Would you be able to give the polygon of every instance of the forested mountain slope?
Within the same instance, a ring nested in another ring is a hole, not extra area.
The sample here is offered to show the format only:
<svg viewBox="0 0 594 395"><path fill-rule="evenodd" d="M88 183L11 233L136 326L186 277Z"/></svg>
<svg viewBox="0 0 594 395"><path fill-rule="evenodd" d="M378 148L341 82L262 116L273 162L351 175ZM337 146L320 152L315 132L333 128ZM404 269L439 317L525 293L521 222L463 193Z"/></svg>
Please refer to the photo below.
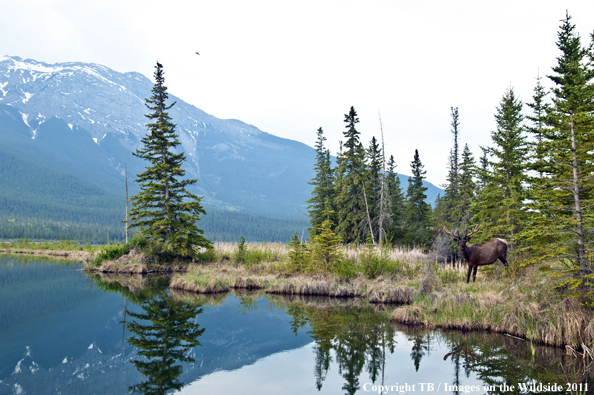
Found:
<svg viewBox="0 0 594 395"><path fill-rule="evenodd" d="M120 239L125 207L125 188L124 165L128 168L130 194L136 193L138 187L131 181L145 168L145 163L131 154L140 144L140 139L145 134L146 110L144 99L150 95L152 81L138 73L119 73L102 65L79 63L48 64L16 57L0 57L0 229L14 229L0 237L43 236L43 229L83 226L86 230L79 237L96 241L110 233ZM305 201L310 197L315 155L314 149L301 143L274 136L237 120L220 120L172 95L171 101L177 101L170 111L188 160L185 165L187 176L200 178L192 192L204 197L203 204L211 216L206 216L201 224L216 240L236 240L241 234L252 240L284 240L297 230L302 231L305 218L298 211L306 211ZM430 203L441 190L427 183ZM401 175L402 185L406 187L408 177ZM22 225L16 226L14 219L22 220Z"/></svg>

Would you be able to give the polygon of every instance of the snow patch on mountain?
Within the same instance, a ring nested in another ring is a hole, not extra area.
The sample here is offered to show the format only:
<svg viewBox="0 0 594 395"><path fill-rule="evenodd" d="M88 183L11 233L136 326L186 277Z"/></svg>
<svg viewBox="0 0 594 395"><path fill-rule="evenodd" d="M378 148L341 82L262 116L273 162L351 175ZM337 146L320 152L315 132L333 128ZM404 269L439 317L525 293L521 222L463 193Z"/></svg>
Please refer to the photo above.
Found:
<svg viewBox="0 0 594 395"><path fill-rule="evenodd" d="M24 61L18 57L5 57L5 59L1 59L0 61L12 61L12 65L8 69L9 71L14 70L21 70L36 71L46 73L56 73L64 69L62 68L64 67L55 65L51 66L47 64L28 59Z"/></svg>
<svg viewBox="0 0 594 395"><path fill-rule="evenodd" d="M34 94L27 92L23 92L25 96L24 100L23 98L22 101L24 105Z"/></svg>
<svg viewBox="0 0 594 395"><path fill-rule="evenodd" d="M19 111L20 115L21 114L23 122L29 127L31 127L28 122L28 114L23 113Z"/></svg>

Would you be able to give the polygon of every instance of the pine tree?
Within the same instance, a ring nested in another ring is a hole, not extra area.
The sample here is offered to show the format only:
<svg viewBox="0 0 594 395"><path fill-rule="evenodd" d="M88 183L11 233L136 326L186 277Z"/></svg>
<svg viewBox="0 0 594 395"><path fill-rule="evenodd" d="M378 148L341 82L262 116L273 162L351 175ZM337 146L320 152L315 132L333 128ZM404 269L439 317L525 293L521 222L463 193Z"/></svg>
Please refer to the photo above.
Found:
<svg viewBox="0 0 594 395"><path fill-rule="evenodd" d="M430 206L426 202L426 193L427 187L423 186L423 182L426 172L419 156L418 150L415 150L415 154L411 165L412 177L409 177L409 185L407 190L405 216L405 224L407 232L407 242L418 244L425 244L429 242L429 236L428 229L431 210Z"/></svg>
<svg viewBox="0 0 594 395"><path fill-rule="evenodd" d="M366 182L367 191L366 195L371 219L371 224L374 236L379 237L380 196L381 195L382 179L382 154L378 143L374 135L366 152L368 164L367 163L368 175Z"/></svg>
<svg viewBox="0 0 594 395"><path fill-rule="evenodd" d="M197 246L211 247L211 243L203 235L203 231L196 226L196 222L200 220L200 214L207 214L201 205L201 199L187 191L187 187L196 183L197 179L183 180L185 172L181 167L186 159L184 153L175 153L175 149L180 145L173 123L167 112L175 103L167 105L168 94L164 81L163 65L157 62L154 75L155 81L151 97L146 100L146 107L153 112L146 115L152 122L147 124L148 134L141 139L143 147L132 154L148 161L150 165L134 180L139 183L140 192L132 198L132 209L130 215L131 227L139 227L143 236L162 245L165 251L174 256L191 257L195 256Z"/></svg>
<svg viewBox="0 0 594 395"><path fill-rule="evenodd" d="M444 195L437 200L435 208L433 221L435 226L439 229L445 225L452 229L460 226L464 213L460 213L461 206L459 201L460 199L460 163L459 146L458 142L459 138L459 131L460 125L458 108L451 107L451 132L453 136L454 143L448 158L448 172L446 184L442 185L445 191Z"/></svg>
<svg viewBox="0 0 594 395"><path fill-rule="evenodd" d="M544 164L543 140L543 130L546 126L546 115L550 110L550 105L545 102L547 93L541 83L542 77L538 76L537 79L537 83L534 89L533 102L525 104L532 109L533 114L525 117L532 122L530 126L526 127L526 131L533 135L536 140L530 144L531 148L531 162L530 169L538 172L539 178L543 176L541 168Z"/></svg>
<svg viewBox="0 0 594 395"><path fill-rule="evenodd" d="M346 243L359 243L363 241L368 226L367 222L364 193L364 180L367 172L365 166L365 151L359 139L359 133L356 129L356 124L360 122L356 112L353 106L345 116L346 130L343 132L346 140L337 159L337 172L335 205L337 212L338 223L336 229L338 236Z"/></svg>
<svg viewBox="0 0 594 395"><path fill-rule="evenodd" d="M499 105L496 110L495 118L497 125L497 130L490 133L494 145L484 150L495 160L488 162L491 171L483 175L486 179L486 184L483 189L479 200L473 208L476 213L475 221L483 223L480 239L485 241L495 237L501 237L507 239L511 247L517 239L517 235L525 223L526 216L525 199L525 187L527 160L529 151L523 126L522 101L516 97L513 89L509 88L502 97Z"/></svg>
<svg viewBox="0 0 594 395"><path fill-rule="evenodd" d="M466 143L462 155L462 161L459 170L459 183L457 204L454 211L458 213L459 219L458 226L462 226L464 222L468 222L472 216L471 207L475 199L476 185L474 181L475 173L475 163L474 158L467 144Z"/></svg>
<svg viewBox="0 0 594 395"><path fill-rule="evenodd" d="M592 249L587 230L592 228L593 183L592 178L594 171L594 103L592 99L594 95L592 56L594 48L594 34L590 45L584 48L569 15L562 21L558 35L557 46L561 52L557 66L553 67L554 74L548 77L555 85L552 91L552 104L547 113L545 121L547 128L543 129L540 150L544 155L543 165L538 169L543 172L543 177L533 181L534 185L533 201L530 205L531 209L541 214L533 223L531 236L538 240L538 252L543 256L553 255L571 259L583 278L590 270Z"/></svg>
<svg viewBox="0 0 594 395"><path fill-rule="evenodd" d="M394 242L403 238L404 232L404 225L403 227L405 208L405 198L401 186L401 182L395 170L396 166L393 155L391 155L388 161L388 168L386 184L387 194L387 205L386 210L389 214L390 221L389 222L390 225L387 231L389 238Z"/></svg>
<svg viewBox="0 0 594 395"><path fill-rule="evenodd" d="M331 167L330 154L324 145L325 138L323 133L323 129L320 127L317 132L316 153L316 163L314 166L315 176L308 184L315 186L312 192L311 198L307 201L311 228L309 233L313 236L317 234L323 222L327 220L334 222L334 213L331 218L327 217L325 214L326 203L330 204L330 212L335 213L332 206L335 197L334 182L334 172Z"/></svg>
<svg viewBox="0 0 594 395"><path fill-rule="evenodd" d="M459 194L459 147L458 143L459 129L460 124L459 119L459 113L458 108L451 107L452 127L451 131L454 140L454 144L450 152L449 163L449 170L447 179L447 183L445 187L445 193L444 197L449 215L445 221L451 224L459 221L460 214L456 209L458 204Z"/></svg>
<svg viewBox="0 0 594 395"><path fill-rule="evenodd" d="M326 272L330 271L332 264L339 262L342 258L342 254L341 250L342 242L341 238L332 231L332 222L329 220L324 220L319 231L313 238L312 249L312 260L314 265L321 264ZM327 217L331 217L331 213L328 204L325 209Z"/></svg>

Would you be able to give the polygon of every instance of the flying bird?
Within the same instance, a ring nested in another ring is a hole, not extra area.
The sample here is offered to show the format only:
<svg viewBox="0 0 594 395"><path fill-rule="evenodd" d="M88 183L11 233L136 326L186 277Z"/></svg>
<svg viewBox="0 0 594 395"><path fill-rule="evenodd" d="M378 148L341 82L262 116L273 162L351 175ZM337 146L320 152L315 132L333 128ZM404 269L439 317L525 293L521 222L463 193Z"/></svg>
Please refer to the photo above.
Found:
<svg viewBox="0 0 594 395"><path fill-rule="evenodd" d="M198 55L201 55L197 52L194 52Z"/></svg>

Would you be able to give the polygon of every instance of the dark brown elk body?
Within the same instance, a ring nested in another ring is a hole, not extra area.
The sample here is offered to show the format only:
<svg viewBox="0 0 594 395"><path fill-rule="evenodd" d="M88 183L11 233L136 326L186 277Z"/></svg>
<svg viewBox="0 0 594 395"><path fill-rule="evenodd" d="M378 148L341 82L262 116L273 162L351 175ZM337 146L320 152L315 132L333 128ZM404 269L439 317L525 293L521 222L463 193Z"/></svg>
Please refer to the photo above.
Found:
<svg viewBox="0 0 594 395"><path fill-rule="evenodd" d="M469 283L471 271L473 275L473 283L476 279L476 275L478 266L493 264L498 258L503 264L507 265L507 242L502 239L494 239L487 243L482 245L473 245L467 246L467 242L470 241L472 235L480 229L480 225L477 225L470 234L466 234L462 237L447 230L447 229L444 225L443 231L452 236L457 243L458 243L460 252L468 264L467 283Z"/></svg>

